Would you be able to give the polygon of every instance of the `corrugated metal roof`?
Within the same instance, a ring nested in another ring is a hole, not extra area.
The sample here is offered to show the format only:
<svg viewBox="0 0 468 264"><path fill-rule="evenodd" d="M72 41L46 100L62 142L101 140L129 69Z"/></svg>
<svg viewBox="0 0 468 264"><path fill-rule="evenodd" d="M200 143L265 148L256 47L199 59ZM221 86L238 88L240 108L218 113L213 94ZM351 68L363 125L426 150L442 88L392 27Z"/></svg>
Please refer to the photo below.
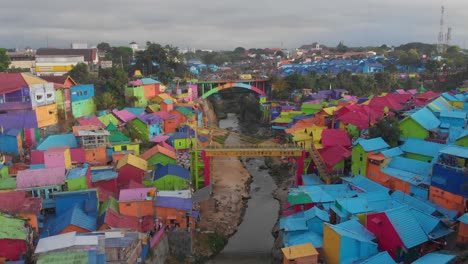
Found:
<svg viewBox="0 0 468 264"><path fill-rule="evenodd" d="M468 148L459 146L451 145L452 146L447 146L439 151L442 153L459 157L468 158Z"/></svg>
<svg viewBox="0 0 468 264"><path fill-rule="evenodd" d="M139 238L139 234L136 232L128 232L123 235L124 236L118 237L112 237L110 238L106 237L105 242L105 246L106 248L113 247L128 247L134 240Z"/></svg>
<svg viewBox="0 0 468 264"><path fill-rule="evenodd" d="M126 155L117 162L116 169L118 170L122 167L128 164L132 166L140 169L146 171L147 169L147 161L137 156L131 154L127 154L129 155Z"/></svg>
<svg viewBox="0 0 468 264"><path fill-rule="evenodd" d="M137 108L125 107L124 110L126 110L130 112L137 117L143 115L145 111L144 108Z"/></svg>
<svg viewBox="0 0 468 264"><path fill-rule="evenodd" d="M90 125L95 126L100 128L104 128L106 127L97 117L93 116L91 117L85 117L78 119L78 124L79 122L80 126L86 126Z"/></svg>
<svg viewBox="0 0 468 264"><path fill-rule="evenodd" d="M158 164L157 163L155 171L154 169L153 179L154 181L162 178L166 176L167 175L173 175L184 179L188 181L190 181L191 180L190 173L188 170L183 167L179 165L171 164L164 165L160 164Z"/></svg>
<svg viewBox="0 0 468 264"><path fill-rule="evenodd" d="M103 170L95 171L91 171L91 181L94 182L103 181L117 178L119 174L111 169L108 170Z"/></svg>
<svg viewBox="0 0 468 264"><path fill-rule="evenodd" d="M440 123L441 123L439 119L428 109L425 107L412 114L410 117L425 129L430 130L439 127Z"/></svg>
<svg viewBox="0 0 468 264"><path fill-rule="evenodd" d="M406 194L398 190L395 190L391 195L392 199L393 199L409 206L412 208L416 209L430 215L437 211L436 208L428 204L423 201L412 196Z"/></svg>
<svg viewBox="0 0 468 264"><path fill-rule="evenodd" d="M121 123L114 115L109 113L110 114L102 115L104 116L99 116L98 119L105 125L103 126L108 126L111 121L114 125L119 125Z"/></svg>
<svg viewBox="0 0 468 264"><path fill-rule="evenodd" d="M460 223L468 224L468 213L463 214L460 218L459 216L458 221L462 222Z"/></svg>
<svg viewBox="0 0 468 264"><path fill-rule="evenodd" d="M281 249L284 255L287 259L293 259L310 256L314 256L319 254L315 248L311 243L305 243L307 244L302 244L284 248Z"/></svg>
<svg viewBox="0 0 468 264"><path fill-rule="evenodd" d="M429 264L431 263L444 264L448 263L457 257L455 255L444 254L433 252L425 255L413 262L411 263L414 264Z"/></svg>
<svg viewBox="0 0 468 264"><path fill-rule="evenodd" d="M56 168L48 168L31 170L31 169L19 171L16 178L17 180L17 188L20 189L32 188L37 187L50 186L63 185L65 180L65 167L58 167Z"/></svg>
<svg viewBox="0 0 468 264"><path fill-rule="evenodd" d="M351 177L342 177L342 180L359 189L365 192L383 191L388 193L389 189L365 177L358 175L359 176Z"/></svg>
<svg viewBox="0 0 468 264"><path fill-rule="evenodd" d="M38 243L35 250L35 254L43 253L56 250L63 249L78 245L83 246L96 246L99 244L98 239L98 235L77 236L77 234L74 230L73 232L68 232L63 234L41 238Z"/></svg>
<svg viewBox="0 0 468 264"><path fill-rule="evenodd" d="M349 220L336 225L334 225L326 223L329 227L336 231L336 232L342 236L358 240L362 242L369 242L374 243L371 241L377 238L356 220Z"/></svg>
<svg viewBox="0 0 468 264"><path fill-rule="evenodd" d="M109 141L114 144L130 143L131 142L129 138L122 133L115 131L117 132L112 132L109 137Z"/></svg>
<svg viewBox="0 0 468 264"><path fill-rule="evenodd" d="M353 264L396 264L396 263L388 253L387 251L383 251L378 253L357 261L353 262Z"/></svg>
<svg viewBox="0 0 468 264"><path fill-rule="evenodd" d="M192 199L190 198L169 197L162 196L157 196L157 197L154 203L156 207L160 207L173 208L175 209L188 211L192 210L193 205L192 203Z"/></svg>
<svg viewBox="0 0 468 264"><path fill-rule="evenodd" d="M38 255L37 264L88 264L89 262L89 251L68 251L66 252L52 252L43 254L39 256Z"/></svg>
<svg viewBox="0 0 468 264"><path fill-rule="evenodd" d="M409 159L401 157L394 157L387 167L382 168L381 171L382 172L397 178L415 185L423 184L430 185L430 173L432 166L432 164L425 162Z"/></svg>
<svg viewBox="0 0 468 264"><path fill-rule="evenodd" d="M7 217L3 215L0 214L0 239L10 239L27 240L28 235L28 231L25 227L25 222L23 219L19 219L11 217Z"/></svg>
<svg viewBox="0 0 468 264"><path fill-rule="evenodd" d="M428 241L428 238L424 231L420 225L417 220L411 212L408 206L404 206L402 207L385 211L385 213L398 234L403 243L405 247L409 249L419 245Z"/></svg>
<svg viewBox="0 0 468 264"><path fill-rule="evenodd" d="M114 228L127 228L131 230L132 231L140 231L140 227L139 218L134 216L132 216L122 215L110 208L105 212L105 214L104 223L108 225L109 227Z"/></svg>
<svg viewBox="0 0 468 264"><path fill-rule="evenodd" d="M336 199L330 195L323 190L320 186L301 186L297 188L290 188L288 192L288 201L291 205L300 204L305 204L314 202L315 203L328 203L332 202Z"/></svg>
<svg viewBox="0 0 468 264"><path fill-rule="evenodd" d="M418 210L414 209L411 209L411 211L425 232L428 237L432 239L438 239L442 237L446 236L451 233L455 231L454 230L448 227L438 218L422 212Z"/></svg>
<svg viewBox="0 0 468 264"><path fill-rule="evenodd" d="M323 246L323 235L310 231L299 232L301 231L297 232L287 232L284 236L283 242L286 247L302 244L306 243L310 243L316 248L322 248Z"/></svg>
<svg viewBox="0 0 468 264"><path fill-rule="evenodd" d="M141 188L125 189L121 189L120 191L119 198L119 202L140 201L149 200L146 198L150 197L152 201L153 197L155 196L149 196L149 192L150 193L156 194L156 189L155 187L152 187L148 188Z"/></svg>
<svg viewBox="0 0 468 264"><path fill-rule="evenodd" d="M80 167L76 167L69 170L67 174L66 179L69 180L78 178L85 177L89 168L90 167L86 164L84 164Z"/></svg>
<svg viewBox="0 0 468 264"><path fill-rule="evenodd" d="M376 138L370 139L360 139L356 140L354 144L356 145L357 144L361 145L363 149L367 152L381 150L388 148L390 146L380 137Z"/></svg>
<svg viewBox="0 0 468 264"><path fill-rule="evenodd" d="M286 231L286 232L297 231L303 231L308 230L307 224L306 221L305 222L303 218L292 218L288 216L289 217L281 218L280 221L280 229Z"/></svg>
<svg viewBox="0 0 468 264"><path fill-rule="evenodd" d="M50 148L58 147L62 147L66 146L70 148L77 148L78 146L76 138L73 134L74 133L70 133L66 134L61 134L51 135L46 138L41 142L38 145L37 150L46 150Z"/></svg>
<svg viewBox="0 0 468 264"><path fill-rule="evenodd" d="M144 78L140 79L142 83L146 85L149 84L159 84L160 82L151 78Z"/></svg>
<svg viewBox="0 0 468 264"><path fill-rule="evenodd" d="M420 139L409 138L405 140L404 144L399 147L405 152L421 155L433 157L437 157L440 149L444 148L446 145L436 143L427 141Z"/></svg>
<svg viewBox="0 0 468 264"><path fill-rule="evenodd" d="M467 113L462 111L448 111L445 110L441 111L440 115L441 119L443 117L452 118L461 119L465 120L467 117Z"/></svg>
<svg viewBox="0 0 468 264"><path fill-rule="evenodd" d="M96 231L96 221L95 217L87 215L77 204L61 215L49 222L46 230L49 234L53 235L57 234L69 226L72 225L91 231Z"/></svg>
<svg viewBox="0 0 468 264"><path fill-rule="evenodd" d="M366 199L358 198L357 197L353 198L337 199L336 202L340 205L343 210L352 214L359 214L364 213L371 212L374 210L373 209L369 207Z"/></svg>
<svg viewBox="0 0 468 264"><path fill-rule="evenodd" d="M403 151L398 147L394 147L396 148L392 148L387 150L382 151L381 154L382 154L386 157L389 158L402 155L403 153Z"/></svg>
<svg viewBox="0 0 468 264"><path fill-rule="evenodd" d="M12 214L17 214L21 213L39 215L42 208L42 198L38 197L29 197L29 194L25 191L9 191L7 192L0 192L0 212Z"/></svg>
<svg viewBox="0 0 468 264"><path fill-rule="evenodd" d="M176 155L175 151L167 149L161 145L158 144L145 152L139 156L141 158L145 160L147 160L152 157L158 153L160 153L166 156L175 160L177 158Z"/></svg>

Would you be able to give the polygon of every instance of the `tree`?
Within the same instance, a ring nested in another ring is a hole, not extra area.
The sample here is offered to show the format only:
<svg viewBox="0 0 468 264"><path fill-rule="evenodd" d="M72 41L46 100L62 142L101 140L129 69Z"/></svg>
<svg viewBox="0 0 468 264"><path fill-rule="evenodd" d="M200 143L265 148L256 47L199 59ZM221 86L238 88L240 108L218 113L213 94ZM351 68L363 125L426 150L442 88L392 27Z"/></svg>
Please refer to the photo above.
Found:
<svg viewBox="0 0 468 264"><path fill-rule="evenodd" d="M347 52L350 49L345 45L344 45L343 41L340 41L336 48L338 52L343 53Z"/></svg>
<svg viewBox="0 0 468 264"><path fill-rule="evenodd" d="M375 138L380 137L393 147L397 146L401 135L401 131L399 128L399 122L397 118L393 116L387 116L380 119L373 125L369 129L369 134L370 138Z"/></svg>
<svg viewBox="0 0 468 264"><path fill-rule="evenodd" d="M442 65L441 64L438 60L428 60L425 65L425 69L429 72L427 73L433 73L439 71Z"/></svg>
<svg viewBox="0 0 468 264"><path fill-rule="evenodd" d="M112 47L110 51L111 56L113 64L114 65L120 65L125 71L129 71L130 67L133 57L133 51L131 48L123 46L119 46L121 47Z"/></svg>
<svg viewBox="0 0 468 264"><path fill-rule="evenodd" d="M119 106L119 101L116 97L114 93L110 92L105 92L103 93L95 96L95 100L96 104L98 110L112 109L120 107Z"/></svg>
<svg viewBox="0 0 468 264"><path fill-rule="evenodd" d="M7 54L7 49L1 48L0 49L0 72L4 72L8 69L11 62L9 56Z"/></svg>
<svg viewBox="0 0 468 264"><path fill-rule="evenodd" d="M83 84L87 84L91 82L91 75L89 71L88 65L84 63L78 63L73 69L68 72L68 75L74 80L78 83Z"/></svg>
<svg viewBox="0 0 468 264"><path fill-rule="evenodd" d="M235 48L233 52L239 54L243 54L246 50L246 49L242 47L239 47Z"/></svg>
<svg viewBox="0 0 468 264"><path fill-rule="evenodd" d="M109 43L105 42L102 42L97 45L97 49L101 51L108 52L111 50L111 47Z"/></svg>

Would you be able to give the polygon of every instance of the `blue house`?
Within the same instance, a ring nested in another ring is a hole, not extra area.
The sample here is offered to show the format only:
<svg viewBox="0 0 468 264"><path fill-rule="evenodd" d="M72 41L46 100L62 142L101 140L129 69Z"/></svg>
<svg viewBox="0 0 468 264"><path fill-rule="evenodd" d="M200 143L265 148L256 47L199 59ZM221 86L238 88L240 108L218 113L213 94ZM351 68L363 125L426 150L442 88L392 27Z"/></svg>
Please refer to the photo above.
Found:
<svg viewBox="0 0 468 264"><path fill-rule="evenodd" d="M51 135L46 138L38 144L37 149L42 151L44 150L48 150L49 148L62 147L77 148L78 146L77 140L73 133L69 133L67 134L61 134Z"/></svg>
<svg viewBox="0 0 468 264"><path fill-rule="evenodd" d="M22 146L21 131L17 129L9 129L7 130L1 132L3 133L0 133L0 152L9 153L19 154L22 150Z"/></svg>
<svg viewBox="0 0 468 264"><path fill-rule="evenodd" d="M45 237L75 231L79 233L85 233L97 230L96 229L96 215L92 216L86 213L85 210L76 204L76 205L70 207L65 211L57 214L56 218L50 218L42 233L42 237Z"/></svg>
<svg viewBox="0 0 468 264"><path fill-rule="evenodd" d="M363 65L363 73L375 73L382 72L384 71L384 67L381 63L373 61L365 61Z"/></svg>
<svg viewBox="0 0 468 264"><path fill-rule="evenodd" d="M459 127L464 128L466 124L467 120L467 113L462 111L442 111L439 118L442 123L445 123L450 125L451 126Z"/></svg>
<svg viewBox="0 0 468 264"><path fill-rule="evenodd" d="M431 185L451 193L467 197L467 189L468 177L466 177L466 170L468 155L468 148L457 146L453 146L449 145L439 151L440 155L436 163L433 167L431 182Z"/></svg>
<svg viewBox="0 0 468 264"><path fill-rule="evenodd" d="M400 146L401 149L404 153L404 157L412 159L430 163L435 162L439 154L439 150L445 147L445 145L427 141L421 139L409 138L405 140L404 144Z"/></svg>
<svg viewBox="0 0 468 264"><path fill-rule="evenodd" d="M62 215L72 207L76 205L80 207L85 213L92 216L96 216L98 211L98 207L99 203L96 189L91 189L87 190L83 190L70 192L65 192L55 193L56 213L58 215Z"/></svg>

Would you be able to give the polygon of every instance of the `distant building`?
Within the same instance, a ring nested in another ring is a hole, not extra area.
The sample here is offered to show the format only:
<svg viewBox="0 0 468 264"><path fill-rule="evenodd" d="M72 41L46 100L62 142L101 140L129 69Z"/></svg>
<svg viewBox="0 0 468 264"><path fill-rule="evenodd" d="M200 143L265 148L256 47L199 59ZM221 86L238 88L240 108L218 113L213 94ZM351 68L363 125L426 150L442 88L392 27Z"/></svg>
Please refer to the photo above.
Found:
<svg viewBox="0 0 468 264"><path fill-rule="evenodd" d="M86 43L72 43L71 45L71 49L88 49L88 44Z"/></svg>
<svg viewBox="0 0 468 264"><path fill-rule="evenodd" d="M37 50L36 55L36 73L38 76L45 75L63 75L72 69L79 63L86 63L91 66L96 65L99 61L98 53L97 48L87 49L64 49L46 48L42 48Z"/></svg>

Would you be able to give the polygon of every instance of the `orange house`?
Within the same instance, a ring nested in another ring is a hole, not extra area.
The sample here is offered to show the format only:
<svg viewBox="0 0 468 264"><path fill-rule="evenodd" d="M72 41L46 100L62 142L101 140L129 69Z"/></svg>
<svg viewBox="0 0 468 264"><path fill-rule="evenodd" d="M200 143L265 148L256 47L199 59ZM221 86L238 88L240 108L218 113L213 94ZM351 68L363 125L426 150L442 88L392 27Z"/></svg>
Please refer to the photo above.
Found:
<svg viewBox="0 0 468 264"><path fill-rule="evenodd" d="M186 198L163 196L158 196L154 204L156 210L156 214L162 223L170 227L184 230L190 228L192 231L196 226L196 220L192 213L192 207L193 207L191 198Z"/></svg>
<svg viewBox="0 0 468 264"><path fill-rule="evenodd" d="M281 249L284 256L283 260L283 264L318 264L318 256L319 254L315 248L310 242L305 244L301 244L288 247Z"/></svg>
<svg viewBox="0 0 468 264"><path fill-rule="evenodd" d="M108 157L107 152L105 147L96 147L98 148L86 149L85 148L86 162L88 163L92 166L101 165L106 165L108 161Z"/></svg>
<svg viewBox="0 0 468 264"><path fill-rule="evenodd" d="M461 214L465 213L466 203L466 201L464 197L459 195L453 194L449 192L439 188L432 186L430 186L429 191L429 200L437 204L442 207L450 210L454 210L460 213Z"/></svg>
<svg viewBox="0 0 468 264"><path fill-rule="evenodd" d="M458 220L460 222L458 232L457 242L460 243L467 244L468 242L468 213L463 214Z"/></svg>
<svg viewBox="0 0 468 264"><path fill-rule="evenodd" d="M118 205L119 203L119 212L123 215L139 217L140 218L146 216L155 216L156 211L153 205L156 193L156 188L152 187L153 188L142 188L124 189L120 190Z"/></svg>

